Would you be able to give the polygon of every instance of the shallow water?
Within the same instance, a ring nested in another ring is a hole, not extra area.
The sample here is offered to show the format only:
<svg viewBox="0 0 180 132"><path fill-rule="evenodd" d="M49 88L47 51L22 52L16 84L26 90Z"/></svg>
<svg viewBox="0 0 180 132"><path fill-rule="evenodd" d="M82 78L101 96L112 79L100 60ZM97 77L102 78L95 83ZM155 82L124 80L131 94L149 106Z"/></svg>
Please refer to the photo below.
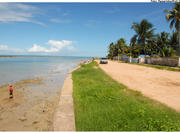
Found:
<svg viewBox="0 0 180 132"><path fill-rule="evenodd" d="M50 73L61 72L62 74L66 73L74 67L78 63L73 63L72 61L84 60L88 58L80 57L0 57L0 86L10 83L15 83L16 81L33 78L36 77L47 75Z"/></svg>
<svg viewBox="0 0 180 132"><path fill-rule="evenodd" d="M84 60L88 58L64 57L19 57L15 58L0 58L0 85L11 83L13 83L14 91L14 98L9 100L8 85L0 87L0 130L18 130L16 131L23 130L53 130L52 126L53 122L53 114L59 99L60 91L67 73L73 69L78 63L74 63L73 61ZM9 127L9 122L12 124ZM26 81L19 81L24 80Z"/></svg>

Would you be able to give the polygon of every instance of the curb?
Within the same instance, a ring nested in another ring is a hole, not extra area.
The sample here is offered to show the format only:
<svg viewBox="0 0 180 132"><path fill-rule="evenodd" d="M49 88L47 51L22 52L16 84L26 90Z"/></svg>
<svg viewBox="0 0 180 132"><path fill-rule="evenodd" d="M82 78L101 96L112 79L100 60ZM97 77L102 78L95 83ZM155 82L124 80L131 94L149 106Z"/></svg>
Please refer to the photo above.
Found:
<svg viewBox="0 0 180 132"><path fill-rule="evenodd" d="M76 130L75 125L74 106L74 103L72 95L73 93L73 88L72 73L75 69L76 70L80 68L80 66L76 66L72 71L68 73L66 79L65 79L63 87L62 86L59 102L55 111L53 125L53 130L56 131L74 131Z"/></svg>

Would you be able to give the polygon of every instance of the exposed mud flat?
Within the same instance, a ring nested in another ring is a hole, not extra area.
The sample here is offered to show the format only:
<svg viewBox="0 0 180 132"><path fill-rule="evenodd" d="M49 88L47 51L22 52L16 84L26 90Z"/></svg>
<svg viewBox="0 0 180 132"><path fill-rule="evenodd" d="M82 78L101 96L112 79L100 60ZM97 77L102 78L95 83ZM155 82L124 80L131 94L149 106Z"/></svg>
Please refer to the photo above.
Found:
<svg viewBox="0 0 180 132"><path fill-rule="evenodd" d="M17 82L18 83L13 84L14 90L14 97L13 99L9 99L9 85L5 85L0 87L0 94L1 92L0 101L0 130L17 130L15 131L22 130L53 130L52 125L53 121L53 117L54 111L59 99L60 92L60 88L62 87L65 77L65 73L56 73L48 75L42 78L38 78L25 80Z"/></svg>

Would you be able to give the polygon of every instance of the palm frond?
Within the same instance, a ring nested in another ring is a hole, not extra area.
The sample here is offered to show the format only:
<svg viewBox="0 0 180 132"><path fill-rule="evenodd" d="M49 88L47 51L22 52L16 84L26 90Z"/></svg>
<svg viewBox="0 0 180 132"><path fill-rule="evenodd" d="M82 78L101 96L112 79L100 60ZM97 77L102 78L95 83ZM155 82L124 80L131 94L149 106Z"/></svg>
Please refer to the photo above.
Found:
<svg viewBox="0 0 180 132"><path fill-rule="evenodd" d="M173 19L170 23L170 25L169 25L171 29L172 29L175 23L175 19Z"/></svg>
<svg viewBox="0 0 180 132"><path fill-rule="evenodd" d="M165 9L164 12L165 13L169 12L169 10L167 9Z"/></svg>
<svg viewBox="0 0 180 132"><path fill-rule="evenodd" d="M174 15L169 13L169 14L166 15L166 20L169 21L174 18Z"/></svg>

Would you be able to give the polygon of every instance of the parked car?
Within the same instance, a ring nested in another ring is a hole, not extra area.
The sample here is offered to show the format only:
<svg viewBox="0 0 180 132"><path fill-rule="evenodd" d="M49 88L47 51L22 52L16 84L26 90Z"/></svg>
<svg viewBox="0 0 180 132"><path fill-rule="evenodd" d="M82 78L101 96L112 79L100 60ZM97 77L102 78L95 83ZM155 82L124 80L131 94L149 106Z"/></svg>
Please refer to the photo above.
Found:
<svg viewBox="0 0 180 132"><path fill-rule="evenodd" d="M105 58L100 58L100 64L108 64L108 59L104 57Z"/></svg>

